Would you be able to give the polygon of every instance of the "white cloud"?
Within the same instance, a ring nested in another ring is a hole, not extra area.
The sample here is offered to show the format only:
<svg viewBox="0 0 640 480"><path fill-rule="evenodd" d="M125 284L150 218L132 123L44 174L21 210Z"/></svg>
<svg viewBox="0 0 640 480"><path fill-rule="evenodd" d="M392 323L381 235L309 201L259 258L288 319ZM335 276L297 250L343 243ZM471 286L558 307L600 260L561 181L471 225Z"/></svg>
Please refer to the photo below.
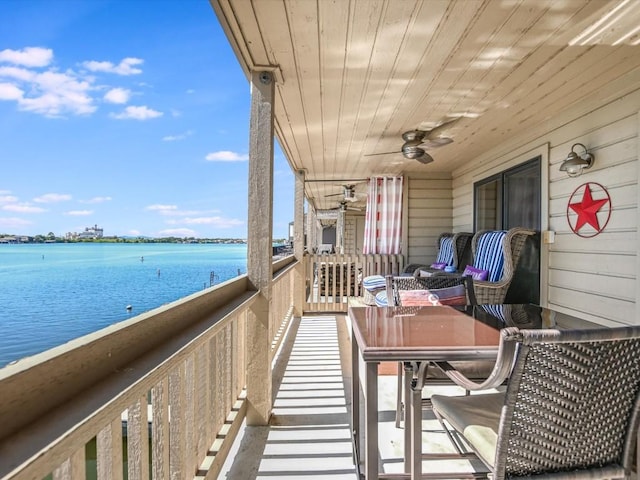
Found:
<svg viewBox="0 0 640 480"><path fill-rule="evenodd" d="M135 67L136 65L140 65L145 62L141 59L129 57L124 59L117 65L107 61L87 61L82 63L83 66L89 70L95 72L103 72L126 76L131 75L136 75L142 73L141 69Z"/></svg>
<svg viewBox="0 0 640 480"><path fill-rule="evenodd" d="M11 211L21 213L42 213L48 211L42 207L38 207L26 204L8 204L10 205L5 205L1 208L6 211Z"/></svg>
<svg viewBox="0 0 640 480"><path fill-rule="evenodd" d="M80 202L83 203L94 204L107 202L112 200L112 197L107 196L103 197L97 196L99 197L94 197L88 200L82 201Z"/></svg>
<svg viewBox="0 0 640 480"><path fill-rule="evenodd" d="M159 232L159 236L164 236L185 237L196 237L196 231L190 229L184 228L178 229L169 229L163 230Z"/></svg>
<svg viewBox="0 0 640 480"><path fill-rule="evenodd" d="M79 114L86 114L94 112L96 108L93 104L93 99L89 94L93 87L90 81L78 77L72 72L61 73L51 70L39 73L16 67L0 67L0 80L9 80L2 83L0 89L0 99L17 101L19 109L53 117L60 116L66 113Z"/></svg>
<svg viewBox="0 0 640 480"><path fill-rule="evenodd" d="M244 161L248 160L248 155L244 154L239 154L235 152L229 151L219 151L217 152L210 153L205 157L207 161L212 161L233 162Z"/></svg>
<svg viewBox="0 0 640 480"><path fill-rule="evenodd" d="M218 216L212 217L187 217L182 219L176 220L172 220L166 223L173 224L198 225L209 225L214 226L220 228L230 228L240 226L244 224L243 220L235 219L231 219Z"/></svg>
<svg viewBox="0 0 640 480"><path fill-rule="evenodd" d="M16 67L10 67L4 66L0 68L0 77L3 77L24 82L29 82L34 81L37 77L38 73L24 68Z"/></svg>
<svg viewBox="0 0 640 480"><path fill-rule="evenodd" d="M175 135L168 135L162 138L163 141L174 141L183 140L192 135L193 135L193 131L188 131L181 134Z"/></svg>
<svg viewBox="0 0 640 480"><path fill-rule="evenodd" d="M10 195L9 196L10 191L0 191L0 204L5 203L11 203L16 202L18 201L18 197Z"/></svg>
<svg viewBox="0 0 640 480"><path fill-rule="evenodd" d="M145 106L130 106L125 108L123 112L119 114L111 114L111 117L118 119L126 119L145 120L162 116L163 114L162 112L156 111Z"/></svg>
<svg viewBox="0 0 640 480"><path fill-rule="evenodd" d="M106 102L116 104L124 104L128 102L131 96L131 91L127 89L121 88L113 88L106 93L103 98Z"/></svg>
<svg viewBox="0 0 640 480"><path fill-rule="evenodd" d="M16 102L19 110L54 118L69 115L88 115L97 111L96 100L101 94L103 102L122 105L129 102L133 93L125 88L97 84L96 76L85 70L79 72L69 69L62 71L52 66L53 50L37 47L29 47L21 50L0 50L0 100ZM89 71L113 73L120 75L133 75L143 73L139 67L144 61L138 58L128 57L118 63L90 61L82 63ZM144 120L161 116L163 113L144 106L129 107L119 114L111 114L115 118ZM34 69L37 67L49 67L41 71Z"/></svg>
<svg viewBox="0 0 640 480"><path fill-rule="evenodd" d="M38 47L27 47L21 50L15 50L7 49L0 51L0 62L10 63L16 65L21 65L29 67L44 67L50 64L53 58L53 51L50 49Z"/></svg>
<svg viewBox="0 0 640 480"><path fill-rule="evenodd" d="M142 233L138 230L132 229L133 230L129 230L128 235L135 236L140 236L141 234Z"/></svg>
<svg viewBox="0 0 640 480"><path fill-rule="evenodd" d="M50 193L48 194L42 195L33 199L36 203L55 203L64 201L68 201L72 199L72 196L68 194L62 194Z"/></svg>
<svg viewBox="0 0 640 480"><path fill-rule="evenodd" d="M15 85L10 83L0 83L0 100L19 100L23 98L24 92L19 88Z"/></svg>
<svg viewBox="0 0 640 480"><path fill-rule="evenodd" d="M166 212L176 211L178 206L174 205L169 205L155 204L146 207L145 210L156 211L160 212L162 214L166 214Z"/></svg>
<svg viewBox="0 0 640 480"><path fill-rule="evenodd" d="M86 216L91 215L95 212L94 211L88 210L75 210L71 211L65 212L65 215L74 216Z"/></svg>
<svg viewBox="0 0 640 480"><path fill-rule="evenodd" d="M22 227L27 226L33 224L33 222L19 218L13 217L0 217L0 227L8 229L13 229Z"/></svg>

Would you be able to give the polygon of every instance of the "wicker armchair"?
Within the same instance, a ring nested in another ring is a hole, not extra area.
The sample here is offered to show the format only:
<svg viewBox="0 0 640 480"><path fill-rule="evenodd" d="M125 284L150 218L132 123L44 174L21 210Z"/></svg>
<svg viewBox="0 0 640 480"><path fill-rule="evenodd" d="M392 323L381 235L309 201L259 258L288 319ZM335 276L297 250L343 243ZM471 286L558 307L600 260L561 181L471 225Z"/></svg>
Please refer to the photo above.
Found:
<svg viewBox="0 0 640 480"><path fill-rule="evenodd" d="M487 270L489 274L488 280L474 280L474 290L478 304L502 304L510 285L527 237L535 234L535 231L523 228L518 227L505 231L483 230L476 233L472 238L473 266L479 269Z"/></svg>
<svg viewBox="0 0 640 480"><path fill-rule="evenodd" d="M435 263L444 263L457 269L463 268L470 260L471 256L471 241L474 234L466 232L460 232L458 233L444 233L439 236L436 244L438 251L437 257ZM440 270L434 269L429 266L425 265L414 269L414 276L422 276L421 272L440 272Z"/></svg>
<svg viewBox="0 0 640 480"><path fill-rule="evenodd" d="M503 328L499 355L500 361L491 380L478 385L452 369L449 373L450 378L466 388L487 388L509 375L506 393L489 393L460 397L437 395L431 397L433 411L444 425L450 425L457 434L454 439L463 438L476 455L485 463L491 476L497 480L523 478L583 479L604 478L630 478L640 414L640 327L585 330L520 330L516 328Z"/></svg>

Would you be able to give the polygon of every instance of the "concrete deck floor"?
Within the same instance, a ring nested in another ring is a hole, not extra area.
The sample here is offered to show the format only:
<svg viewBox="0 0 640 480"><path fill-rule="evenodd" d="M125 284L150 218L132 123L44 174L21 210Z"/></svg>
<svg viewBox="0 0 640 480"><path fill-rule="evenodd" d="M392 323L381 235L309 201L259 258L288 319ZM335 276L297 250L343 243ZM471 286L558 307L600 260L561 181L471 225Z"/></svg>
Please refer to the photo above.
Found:
<svg viewBox="0 0 640 480"><path fill-rule="evenodd" d="M347 315L309 315L294 319L274 370L274 405L272 418L269 427L243 427L218 480L271 480L278 479L329 480L358 480L353 460L350 433L350 386L351 376L350 353L350 328ZM380 431L380 473L401 473L403 469L403 430L395 428L396 375L386 375L379 378ZM453 448L439 425L430 412L426 412L423 423L423 452L454 452ZM423 472L471 472L475 468L483 468L476 461L474 465L465 460L428 460L423 463ZM461 394L461 390L455 387L432 387L440 393Z"/></svg>

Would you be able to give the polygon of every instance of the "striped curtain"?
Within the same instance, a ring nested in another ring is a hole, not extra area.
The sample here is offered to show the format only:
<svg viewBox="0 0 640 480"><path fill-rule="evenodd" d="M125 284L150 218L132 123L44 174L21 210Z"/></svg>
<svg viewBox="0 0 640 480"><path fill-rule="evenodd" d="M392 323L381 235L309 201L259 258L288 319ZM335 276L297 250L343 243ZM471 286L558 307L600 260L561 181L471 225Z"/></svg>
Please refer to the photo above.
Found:
<svg viewBox="0 0 640 480"><path fill-rule="evenodd" d="M369 181L369 187L367 201L363 250L363 254L401 254L401 244L402 196L403 184L403 177L372 177Z"/></svg>

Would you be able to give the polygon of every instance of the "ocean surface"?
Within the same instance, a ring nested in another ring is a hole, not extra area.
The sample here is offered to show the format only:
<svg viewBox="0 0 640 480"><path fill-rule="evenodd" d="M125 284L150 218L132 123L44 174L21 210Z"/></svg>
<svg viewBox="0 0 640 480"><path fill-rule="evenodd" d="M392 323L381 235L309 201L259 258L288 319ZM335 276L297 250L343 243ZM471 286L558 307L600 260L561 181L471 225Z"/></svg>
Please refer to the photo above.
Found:
<svg viewBox="0 0 640 480"><path fill-rule="evenodd" d="M12 361L44 351L78 337L140 314L209 287L211 280L216 284L246 273L247 247L243 244L133 244L78 243L74 244L0 244L0 368Z"/></svg>

